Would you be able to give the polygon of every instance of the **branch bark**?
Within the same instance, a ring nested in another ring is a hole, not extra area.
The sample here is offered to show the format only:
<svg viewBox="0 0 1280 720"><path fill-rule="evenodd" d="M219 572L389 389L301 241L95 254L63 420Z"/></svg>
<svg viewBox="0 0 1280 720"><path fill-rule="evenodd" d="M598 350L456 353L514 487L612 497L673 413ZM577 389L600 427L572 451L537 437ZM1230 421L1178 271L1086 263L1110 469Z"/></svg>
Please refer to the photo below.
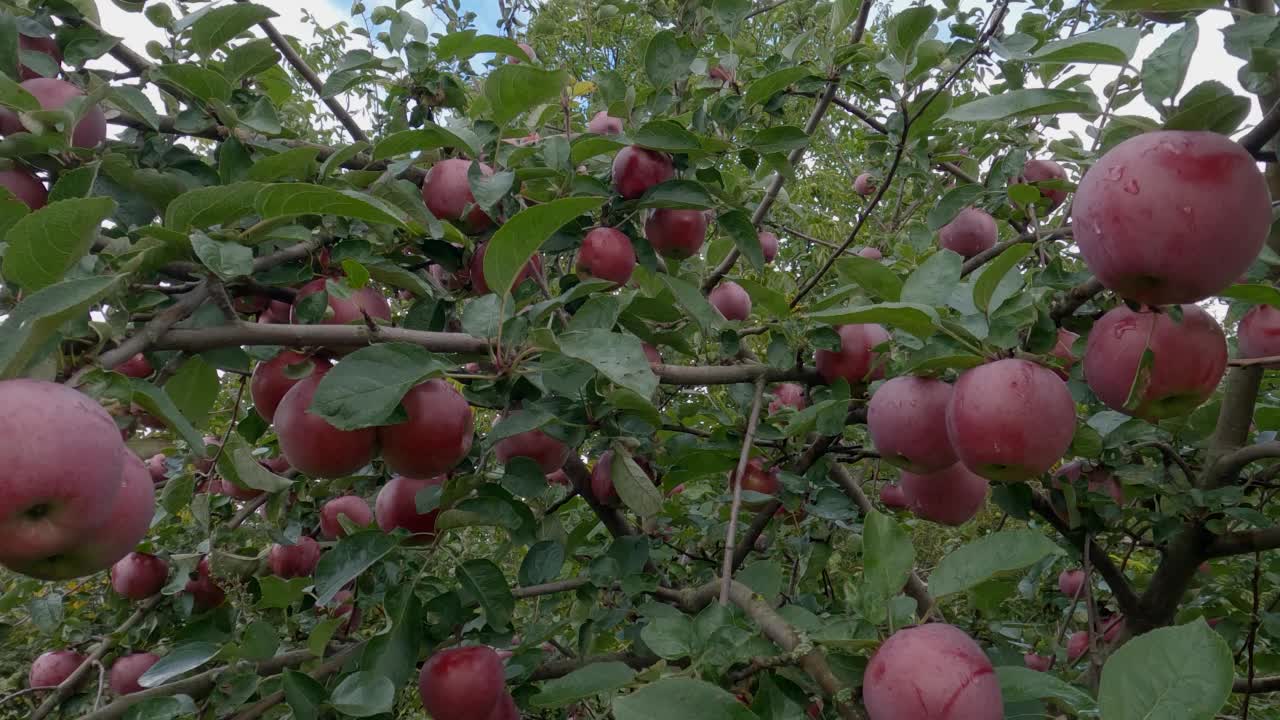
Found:
<svg viewBox="0 0 1280 720"><path fill-rule="evenodd" d="M734 552L734 544L741 507L742 487L749 458L753 439L759 418L764 388L764 380L762 376L755 381L755 390L733 482L732 499L730 510L730 517L726 534L722 573L722 583L720 597L720 602L723 606L728 604L734 566L733 560Z"/></svg>
<svg viewBox="0 0 1280 720"><path fill-rule="evenodd" d="M1234 532L1222 534L1211 540L1205 550L1206 556L1210 558L1223 557L1280 549L1280 526L1255 530Z"/></svg>
<svg viewBox="0 0 1280 720"><path fill-rule="evenodd" d="M1275 692L1280 691L1280 676L1270 676L1268 677L1256 677L1251 682L1245 678L1237 678L1233 684L1233 692L1253 694Z"/></svg>

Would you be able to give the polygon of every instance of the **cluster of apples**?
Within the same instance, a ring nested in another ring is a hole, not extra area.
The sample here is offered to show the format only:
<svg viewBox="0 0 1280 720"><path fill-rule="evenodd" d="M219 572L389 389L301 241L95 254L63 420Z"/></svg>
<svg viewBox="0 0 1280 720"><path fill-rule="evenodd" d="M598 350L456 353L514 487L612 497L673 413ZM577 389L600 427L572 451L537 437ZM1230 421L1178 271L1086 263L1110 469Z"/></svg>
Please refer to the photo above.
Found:
<svg viewBox="0 0 1280 720"><path fill-rule="evenodd" d="M32 688L53 688L63 683L83 664L88 660L87 656L70 649L45 652L34 660L28 672L28 685ZM138 679L159 660L160 656L146 651L119 656L112 664L108 676L108 688L117 695L127 695L143 690ZM81 679L81 683L89 677L86 673Z"/></svg>

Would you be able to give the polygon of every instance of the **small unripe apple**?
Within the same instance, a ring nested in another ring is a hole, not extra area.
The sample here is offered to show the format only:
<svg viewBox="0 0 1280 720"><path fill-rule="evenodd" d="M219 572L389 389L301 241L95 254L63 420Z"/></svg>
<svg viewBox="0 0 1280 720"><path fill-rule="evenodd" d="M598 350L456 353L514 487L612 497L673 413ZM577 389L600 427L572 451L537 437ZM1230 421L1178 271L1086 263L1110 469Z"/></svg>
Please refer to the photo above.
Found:
<svg viewBox="0 0 1280 720"><path fill-rule="evenodd" d="M467 456L472 446L474 435L474 420L472 411L466 400L452 385L441 379L431 379L410 389L401 402L407 416L407 421L378 428L377 433L384 461L394 473L414 477L429 477L452 469Z"/></svg>
<svg viewBox="0 0 1280 720"><path fill-rule="evenodd" d="M423 182L422 197L428 209L435 217L457 223L462 223L464 230L473 233L483 231L492 225L493 221L476 202L470 186L469 173L472 163L469 159L453 158L437 162L428 172ZM480 171L483 176L493 175L492 167L480 162Z"/></svg>
<svg viewBox="0 0 1280 720"><path fill-rule="evenodd" d="M868 664L864 676L863 699L870 720L1004 720L1004 712L999 680L990 661L973 639L957 627L939 622L902 629L893 634L875 653Z"/></svg>
<svg viewBox="0 0 1280 720"><path fill-rule="evenodd" d="M468 646L441 651L432 655L423 666L419 678L419 691L423 706L433 720L476 720L489 718L504 693L504 670L502 660L493 649L487 646Z"/></svg>
<svg viewBox="0 0 1280 720"><path fill-rule="evenodd" d="M663 364L663 359L658 349L649 343L642 342L642 348L647 359L651 365L659 365Z"/></svg>
<svg viewBox="0 0 1280 720"><path fill-rule="evenodd" d="M621 285L629 281L636 265L636 255L629 238L616 228L598 227L587 233L583 240L577 259L577 268L580 273L587 276L614 282Z"/></svg>
<svg viewBox="0 0 1280 720"><path fill-rule="evenodd" d="M559 440L536 428L501 439L494 444L493 449L500 463L505 464L515 457L526 457L536 462L545 475L560 469L569 456L570 448Z"/></svg>
<svg viewBox="0 0 1280 720"><path fill-rule="evenodd" d="M349 523L357 527L368 526L373 520L373 512L368 503L363 498L353 495L345 495L327 501L321 508L320 519L321 536L328 540L334 540L345 536L346 532L339 521L339 517L345 517Z"/></svg>
<svg viewBox="0 0 1280 720"><path fill-rule="evenodd" d="M791 407L798 411L804 409L806 404L804 387L794 383L782 383L773 390L773 399L768 406L768 410L771 415L779 412L785 407Z"/></svg>
<svg viewBox="0 0 1280 720"><path fill-rule="evenodd" d="M726 320L735 321L745 320L751 313L752 303L749 294L739 285L733 281L723 280L708 294L707 298L710 303Z"/></svg>
<svg viewBox="0 0 1280 720"><path fill-rule="evenodd" d="M887 484L881 487L879 495L880 501L886 508L894 510L910 508L910 504L904 493L900 485L895 484Z"/></svg>
<svg viewBox="0 0 1280 720"><path fill-rule="evenodd" d="M665 257L680 259L684 259L697 255L705 241L707 228L707 214L698 210L672 209L662 208L654 211L645 222L645 236L654 250Z"/></svg>
<svg viewBox="0 0 1280 720"><path fill-rule="evenodd" d="M763 459L757 457L749 460L745 469L741 486L744 492L749 491L771 496L775 496L782 490L777 468L766 468ZM768 501L743 501L742 507L754 511L759 511L768 505ZM730 477L731 485L736 482L736 467Z"/></svg>
<svg viewBox="0 0 1280 720"><path fill-rule="evenodd" d="M20 51L24 50L41 53L50 57L59 67L63 60L63 55L54 37L36 37L19 34L18 39L18 47ZM19 69L19 80L24 81L44 77L33 69L20 64Z"/></svg>
<svg viewBox="0 0 1280 720"><path fill-rule="evenodd" d="M1259 358L1280 355L1280 310L1268 305L1257 305L1248 311L1240 320L1237 330L1239 352L1240 358Z"/></svg>
<svg viewBox="0 0 1280 720"><path fill-rule="evenodd" d="M10 191L16 198L24 203L32 210L37 210L44 207L47 203L48 193L43 183L31 172L21 167L16 167L6 170L0 171L0 186Z"/></svg>
<svg viewBox="0 0 1280 720"><path fill-rule="evenodd" d="M425 489L443 484L444 478L439 476L424 479L396 476L379 491L375 501L375 517L380 530L388 533L399 527L410 532L412 536L407 544L414 545L428 544L435 536L435 524L439 512L438 508L422 514L417 509L417 494Z"/></svg>
<svg viewBox="0 0 1280 720"><path fill-rule="evenodd" d="M86 656L71 650L48 651L37 657L33 662L29 671L28 680L28 686L33 688L58 686L69 677L87 660Z"/></svg>
<svg viewBox="0 0 1280 720"><path fill-rule="evenodd" d="M1077 569L1067 569L1060 574L1058 580L1058 587L1061 593L1069 598L1074 598L1081 592L1085 585L1086 581L1086 576L1083 570Z"/></svg>
<svg viewBox="0 0 1280 720"><path fill-rule="evenodd" d="M285 350L269 360L257 364L253 371L250 382L250 393L259 416L270 423L278 407L285 394L302 379L318 370L322 372L327 371L330 365L328 361L310 357L301 353Z"/></svg>
<svg viewBox="0 0 1280 720"><path fill-rule="evenodd" d="M343 288L349 292L350 297L340 297L337 292L328 292L326 278L318 278L304 285L298 291L290 315L290 322L298 323L298 306L305 298L323 291L327 292L328 305L320 324L333 325L364 325L366 315L372 320L381 324L391 324L391 308L385 296L370 284L358 289Z"/></svg>
<svg viewBox="0 0 1280 720"><path fill-rule="evenodd" d="M203 611L215 608L223 604L226 598L225 592L212 576L207 556L201 558L196 569L195 578L189 579L185 586L185 591L192 596L196 610Z"/></svg>
<svg viewBox="0 0 1280 720"><path fill-rule="evenodd" d="M1059 164L1051 160L1039 159L1033 159L1026 161L1021 176L1012 184L1025 184L1053 180L1067 180L1067 173ZM1038 190L1041 195L1049 200L1049 207L1050 211L1060 206L1066 199L1068 192L1064 189L1057 189L1043 188Z"/></svg>
<svg viewBox="0 0 1280 720"><path fill-rule="evenodd" d="M144 379L148 377L154 373L154 369L149 361L142 353L138 353L112 369L116 372L131 378Z"/></svg>
<svg viewBox="0 0 1280 720"><path fill-rule="evenodd" d="M1052 656L1040 655L1032 652L1024 653L1024 664L1026 668L1040 672L1047 672L1051 669L1054 659Z"/></svg>
<svg viewBox="0 0 1280 720"><path fill-rule="evenodd" d="M1089 636L1087 631L1075 631L1068 637L1067 646L1067 650L1068 660L1073 663L1085 655L1089 648Z"/></svg>
<svg viewBox="0 0 1280 720"><path fill-rule="evenodd" d="M771 263L776 257L779 247L779 239L777 235L769 231L758 231L758 237L765 263Z"/></svg>
<svg viewBox="0 0 1280 720"><path fill-rule="evenodd" d="M168 563L163 559L147 553L131 552L112 565L110 572L111 583L114 590L122 596L137 601L144 600L160 592L167 580L169 569Z"/></svg>
<svg viewBox="0 0 1280 720"><path fill-rule="evenodd" d="M294 468L314 478L335 478L349 475L361 469L373 459L376 449L376 432L373 427L347 431L340 430L318 415L309 412L323 373L316 373L294 385L285 395L277 409L273 420L281 452Z"/></svg>
<svg viewBox="0 0 1280 720"><path fill-rule="evenodd" d="M295 544L289 545L273 544L268 554L268 564L272 573L278 577L286 579L310 576L314 571L320 559L321 549L319 545L313 538L306 536L300 536Z"/></svg>
<svg viewBox="0 0 1280 720"><path fill-rule="evenodd" d="M989 486L987 480L973 473L960 462L948 468L930 474L916 474L905 471L901 473L900 484L903 495L912 513L923 519L944 525L959 526L973 518L985 504Z"/></svg>
<svg viewBox="0 0 1280 720"><path fill-rule="evenodd" d="M587 124L587 132L602 135L613 135L622 134L624 125L621 118L614 117L608 114L607 110L601 110L593 116Z"/></svg>
<svg viewBox="0 0 1280 720"><path fill-rule="evenodd" d="M928 473L944 469L956 463L957 457L946 432L946 411L953 392L952 386L938 379L902 376L887 381L878 388L867 406L867 428L873 442L882 459L897 467L917 473Z"/></svg>
<svg viewBox="0 0 1280 720"><path fill-rule="evenodd" d="M861 173L855 179L853 185L854 191L859 195L864 197L869 196L875 193L877 189L877 184L873 176L869 173Z"/></svg>
<svg viewBox="0 0 1280 720"><path fill-rule="evenodd" d="M998 230L994 218L984 210L972 207L966 207L953 220L939 230L939 246L957 253L966 258L972 257L994 246L998 236Z"/></svg>
<svg viewBox="0 0 1280 720"><path fill-rule="evenodd" d="M84 92L71 83L55 78L34 77L19 84L38 101L42 110L61 110L72 98L84 97ZM94 104L88 108L71 133L71 146L78 148L94 148L106 138L106 123L105 116L100 106ZM26 131L17 114L10 109L0 109L0 134L7 136Z"/></svg>
<svg viewBox="0 0 1280 720"><path fill-rule="evenodd" d="M147 652L122 656L113 663L109 675L109 686L114 693L121 696L139 692L144 689L138 681L142 675L160 660L160 656Z"/></svg>
<svg viewBox="0 0 1280 720"><path fill-rule="evenodd" d="M858 256L870 259L877 260L883 259L883 254L879 249L872 247L863 247L856 252Z"/></svg>
<svg viewBox="0 0 1280 720"><path fill-rule="evenodd" d="M613 185L616 191L625 199L637 199L652 187L672 179L674 175L674 166L671 158L665 153L632 145L622 148L616 155L612 164Z"/></svg>
<svg viewBox="0 0 1280 720"><path fill-rule="evenodd" d="M475 295L484 295L490 293L491 289L486 280L483 269L485 253L487 249L487 243L482 243L476 247L468 266L472 290ZM512 286L513 290L519 287L527 280L542 273L543 268L541 258L538 254L534 254L516 277Z"/></svg>
<svg viewBox="0 0 1280 720"><path fill-rule="evenodd" d="M837 327L836 331L840 339L840 349L836 351L822 349L815 352L815 365L818 372L828 384L842 377L853 386L883 377L888 358L875 349L890 342L890 334L879 324L850 324Z"/></svg>

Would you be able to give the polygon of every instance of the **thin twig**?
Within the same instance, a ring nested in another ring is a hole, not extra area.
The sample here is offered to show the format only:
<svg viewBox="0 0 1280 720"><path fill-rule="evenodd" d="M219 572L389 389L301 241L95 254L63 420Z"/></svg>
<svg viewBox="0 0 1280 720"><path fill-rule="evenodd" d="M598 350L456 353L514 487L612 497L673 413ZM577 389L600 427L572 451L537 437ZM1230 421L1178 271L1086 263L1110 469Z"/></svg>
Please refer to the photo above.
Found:
<svg viewBox="0 0 1280 720"><path fill-rule="evenodd" d="M729 593L734 569L733 562L734 543L741 506L742 487L744 482L746 469L751 451L753 439L760 414L764 388L764 378L758 378L755 384L755 390L733 482L733 495L728 526L726 533L724 556L722 568L722 582L720 596L720 605L729 604Z"/></svg>
<svg viewBox="0 0 1280 720"><path fill-rule="evenodd" d="M1249 630L1246 642L1247 652L1247 679L1249 687L1253 687L1256 673L1255 658L1255 645L1257 634L1260 624L1260 615L1259 610L1261 590L1261 573L1262 565L1260 553L1255 553L1252 577L1252 604ZM1248 693L1242 703L1241 720L1248 720L1252 694Z"/></svg>

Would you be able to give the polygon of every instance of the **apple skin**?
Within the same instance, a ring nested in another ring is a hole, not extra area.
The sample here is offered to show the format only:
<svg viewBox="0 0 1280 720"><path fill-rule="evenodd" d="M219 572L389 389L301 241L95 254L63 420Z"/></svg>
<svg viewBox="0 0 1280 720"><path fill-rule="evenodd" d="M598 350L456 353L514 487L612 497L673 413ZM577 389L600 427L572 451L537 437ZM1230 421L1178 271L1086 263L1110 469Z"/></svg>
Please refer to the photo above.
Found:
<svg viewBox="0 0 1280 720"><path fill-rule="evenodd" d="M733 70L722 66L718 65L708 70L708 78L724 83L729 83L734 82L735 75Z"/></svg>
<svg viewBox="0 0 1280 720"><path fill-rule="evenodd" d="M757 457L749 460L745 469L743 480L741 484L743 492L750 491L775 497L781 490L781 485L776 468L765 468L763 459ZM743 501L742 507L757 512L763 509L768 505L770 501L759 501L755 502ZM731 489L736 482L736 468L730 473Z"/></svg>
<svg viewBox="0 0 1280 720"><path fill-rule="evenodd" d="M350 298L343 298L334 293L328 293L328 309L319 324L334 325L365 325L365 313L375 322L380 321L386 324L391 323L391 310L386 298L370 284L356 290L344 288L350 292ZM327 278L317 278L299 288L290 313L290 322L297 323L297 305L305 298L325 290Z"/></svg>
<svg viewBox="0 0 1280 720"><path fill-rule="evenodd" d="M784 407L791 407L798 411L806 408L805 390L802 386L795 383L781 383L773 391L773 398L768 407L769 415L779 413Z"/></svg>
<svg viewBox="0 0 1280 720"><path fill-rule="evenodd" d="M947 411L948 435L959 459L972 471L988 479L1003 482L1023 481L1047 471L1058 462L1071 444L1076 428L1075 404L1065 384L1052 370L1023 359L1004 359L967 370L957 381Z"/></svg>
<svg viewBox="0 0 1280 720"><path fill-rule="evenodd" d="M646 238L654 250L665 257L676 259L686 259L699 253L705 241L708 221L707 216L703 211L693 210L661 208L653 211L645 223L644 229Z"/></svg>
<svg viewBox="0 0 1280 720"><path fill-rule="evenodd" d="M852 385L856 385L883 378L888 358L873 349L889 342L891 338L888 332L879 324L851 324L839 326L836 330L841 342L840 351L817 350L815 354L815 365L818 372L827 383L832 383L839 378L843 378Z"/></svg>
<svg viewBox="0 0 1280 720"><path fill-rule="evenodd" d="M64 579L87 575L109 568L130 553L147 534L154 516L155 500L154 484L142 461L131 453L127 453L119 488L106 523L80 548L69 550L60 557L35 566L15 569L46 579Z"/></svg>
<svg viewBox="0 0 1280 720"><path fill-rule="evenodd" d="M621 118L614 117L608 114L607 110L601 110L595 114L587 124L587 132L600 135L614 135L621 134L624 128L624 124Z"/></svg>
<svg viewBox="0 0 1280 720"><path fill-rule="evenodd" d="M642 342L642 349L650 365L659 365L663 364L663 359L658 349L649 343Z"/></svg>
<svg viewBox="0 0 1280 720"><path fill-rule="evenodd" d="M482 243L475 250L469 262L469 276L473 293L477 295L484 295L490 293L491 289L486 280L483 269L484 257L487 247L487 243ZM513 289L518 287L536 274L541 274L543 267L540 256L535 254L516 277L513 285Z"/></svg>
<svg viewBox="0 0 1280 720"><path fill-rule="evenodd" d="M521 720L519 710L511 694L507 692L503 692L494 707L487 720Z"/></svg>
<svg viewBox="0 0 1280 720"><path fill-rule="evenodd" d="M524 52L532 62L537 63L538 59L536 54L533 49L528 43L521 42L517 44ZM508 55L506 61L509 64L518 64L526 62L525 58L515 55Z"/></svg>
<svg viewBox="0 0 1280 720"><path fill-rule="evenodd" d="M1268 186L1251 155L1228 137L1213 132L1159 131L1134 136L1111 149L1088 171L1080 183L1072 206L1073 239L1084 261L1103 286L1125 298L1150 306L1193 303L1220 292L1242 275L1258 255L1268 235L1272 217Z"/></svg>
<svg viewBox="0 0 1280 720"><path fill-rule="evenodd" d="M335 634L340 637L348 636L354 633L360 626L363 614L360 608L355 605L355 596L351 591L343 589L336 593L328 605L324 607L317 606L316 611L334 618L348 618L338 629Z"/></svg>
<svg viewBox="0 0 1280 720"><path fill-rule="evenodd" d="M1268 305L1258 305L1249 310L1240 320L1237 330L1239 352L1240 358L1259 358L1280 355L1280 310Z"/></svg>
<svg viewBox="0 0 1280 720"><path fill-rule="evenodd" d="M1121 615L1116 615L1107 620L1103 627L1103 641L1108 644L1114 643L1120 634L1125 631L1126 627L1125 618Z"/></svg>
<svg viewBox="0 0 1280 720"><path fill-rule="evenodd" d="M1084 571L1079 569L1066 569L1058 576L1058 588L1063 595L1069 598L1075 598L1082 590L1086 582L1086 577Z"/></svg>
<svg viewBox="0 0 1280 720"><path fill-rule="evenodd" d="M1068 660L1073 663L1085 655L1089 648L1089 637L1087 632L1082 630L1074 632L1068 637L1067 646L1067 652Z"/></svg>
<svg viewBox="0 0 1280 720"><path fill-rule="evenodd" d="M998 231L994 218L984 210L972 207L966 207L953 220L939 230L939 246L957 253L967 259L993 247L998 239Z"/></svg>
<svg viewBox="0 0 1280 720"><path fill-rule="evenodd" d="M37 210L44 207L47 203L48 193L44 185L34 174L23 168L16 167L8 170L0 171L0 187L7 189L32 210Z"/></svg>
<svg viewBox="0 0 1280 720"><path fill-rule="evenodd" d="M58 110L64 107L72 98L83 97L84 93L76 86L68 82L54 78L36 77L19 83L21 87L34 96L43 110ZM106 119L101 107L95 104L87 109L85 114L72 131L71 136L72 147L83 148L94 148L106 138ZM26 131L17 114L7 108L0 110L0 135L6 136Z"/></svg>
<svg viewBox="0 0 1280 720"><path fill-rule="evenodd" d="M1178 324L1166 313L1136 312L1121 304L1095 322L1088 339L1083 361L1085 380L1098 399L1114 410L1151 421L1188 414L1208 399L1218 385L1225 371L1228 357L1225 335L1215 319L1196 305L1182 305L1182 320ZM1154 355L1148 384L1134 408L1126 410L1125 405L1144 353L1149 348Z"/></svg>
<svg viewBox="0 0 1280 720"><path fill-rule="evenodd" d="M933 718L951 720L1003 720L1004 713L999 681L990 661L976 642L959 628L948 624L932 623L898 630L874 654L867 666L864 677L863 698L870 720L924 720Z"/></svg>
<svg viewBox="0 0 1280 720"><path fill-rule="evenodd" d="M466 399L447 382L441 379L431 379L410 389L401 402L408 418L405 422L378 428L377 435L384 461L394 473L414 477L429 477L450 470L465 458L471 449L474 437L474 420L472 411Z"/></svg>
<svg viewBox="0 0 1280 720"><path fill-rule="evenodd" d="M1041 655L1029 652L1024 654L1024 666L1029 669L1040 672L1047 672L1051 669L1054 658L1051 656Z"/></svg>
<svg viewBox="0 0 1280 720"><path fill-rule="evenodd" d="M128 377L138 379L144 379L150 376L154 373L154 368L148 360L142 353L138 353L122 363L113 368L113 371Z"/></svg>
<svg viewBox="0 0 1280 720"><path fill-rule="evenodd" d="M424 514L417 512L416 497L422 489L443 484L444 478L439 476L424 479L396 476L379 491L375 501L375 517L380 530L388 533L397 528L404 528L414 535L406 544L413 545L429 544L435 536L435 524L439 512L438 508Z"/></svg>
<svg viewBox="0 0 1280 720"><path fill-rule="evenodd" d="M221 438L209 435L207 435L202 438L203 443L203 447L199 448L195 456L193 463L195 470L199 473L207 474L213 469L214 463L214 459L212 455L216 453L216 448L220 447L222 443Z"/></svg>
<svg viewBox="0 0 1280 720"><path fill-rule="evenodd" d="M1116 504L1121 506L1125 504L1124 489L1113 474L1104 467L1094 467L1088 471L1086 475L1088 491L1108 495ZM1070 483L1079 479L1084 468L1082 461L1074 461L1064 465L1055 472L1053 480L1053 487L1058 488L1064 482Z"/></svg>
<svg viewBox="0 0 1280 720"><path fill-rule="evenodd" d="M599 227L593 229L585 235L577 259L577 269L579 273L587 276L610 281L622 285L630 280L637 261L634 249L628 237L616 228Z"/></svg>
<svg viewBox="0 0 1280 720"><path fill-rule="evenodd" d="M538 429L534 429L504 438L495 443L493 448L500 463L505 464L515 457L526 457L537 463L544 475L552 473L561 468L570 454L570 448L562 442Z"/></svg>
<svg viewBox="0 0 1280 720"><path fill-rule="evenodd" d="M19 34L18 39L19 51L24 50L42 53L54 60L60 67L64 57L54 37L36 37ZM20 64L19 69L19 80L24 81L44 77L33 69Z"/></svg>
<svg viewBox="0 0 1280 720"><path fill-rule="evenodd" d="M672 179L674 175L674 167L671 157L664 153L632 145L622 148L616 155L612 164L612 174L614 187L621 197L628 200L639 198L652 187Z"/></svg>
<svg viewBox="0 0 1280 720"><path fill-rule="evenodd" d="M127 459L131 457L141 466L141 461L124 447L120 433L110 415L90 397L61 384L29 379L0 380L0 437L12 440L0 443L0 465L5 471L0 477L0 563L20 572L22 567L42 565L91 543L109 518L120 487ZM29 438L28 442L14 442L14 438Z"/></svg>
<svg viewBox="0 0 1280 720"><path fill-rule="evenodd" d="M152 554L137 552L131 552L112 565L110 572L111 583L115 592L131 600L142 601L160 592L168 578L169 566L165 560Z"/></svg>
<svg viewBox="0 0 1280 720"><path fill-rule="evenodd" d="M857 255L868 259L879 260L883 259L883 254L879 249L872 247L864 247L857 251Z"/></svg>
<svg viewBox="0 0 1280 720"><path fill-rule="evenodd" d="M772 263L776 256L779 248L779 239L777 235L769 231L759 231L758 237L765 263Z"/></svg>
<svg viewBox="0 0 1280 720"><path fill-rule="evenodd" d="M157 484L167 481L167 467L166 463L167 457L162 453L151 456L146 462L146 466L153 482Z"/></svg>
<svg viewBox="0 0 1280 720"><path fill-rule="evenodd" d="M310 576L314 572L321 555L321 548L315 539L307 536L300 536L295 544L289 545L273 544L268 553L268 565L272 573L278 577L285 579L304 577Z"/></svg>
<svg viewBox="0 0 1280 720"><path fill-rule="evenodd" d="M558 485L572 487L573 484L571 480L564 471L561 469L550 474L546 475L547 482L552 485Z"/></svg>
<svg viewBox="0 0 1280 720"><path fill-rule="evenodd" d="M1080 335L1063 328L1059 328L1056 344L1048 354L1062 360L1062 368L1052 368L1056 374L1065 381L1070 378L1070 369L1079 361L1072 351L1074 344Z"/></svg>
<svg viewBox="0 0 1280 720"><path fill-rule="evenodd" d="M871 173L861 173L855 179L853 185L854 191L859 195L864 197L869 196L875 193L877 189L877 184Z"/></svg>
<svg viewBox="0 0 1280 720"><path fill-rule="evenodd" d="M122 656L113 663L109 675L109 686L114 693L121 696L139 692L144 689L138 682L139 678L156 663L160 660L160 656L147 652Z"/></svg>
<svg viewBox="0 0 1280 720"><path fill-rule="evenodd" d="M1025 163L1021 176L1012 184L1028 184L1051 180L1067 180L1067 173L1059 164L1051 160L1039 159L1031 159ZM1051 189L1045 188L1039 190L1041 196L1049 200L1049 211L1054 210L1064 202L1069 192L1063 189Z"/></svg>
<svg viewBox="0 0 1280 720"><path fill-rule="evenodd" d="M437 218L463 224L465 230L471 233L481 232L493 225L493 220L476 203L470 184L469 171L472 163L469 159L455 158L440 161L433 165L423 180L422 197L429 211ZM492 167L480 162L480 173L486 177L493 174ZM465 210L470 205L471 211Z"/></svg>
<svg viewBox="0 0 1280 720"><path fill-rule="evenodd" d="M253 371L250 382L250 392L255 407L260 417L271 422L278 407L285 394L303 378L293 378L288 376L290 366L300 366L295 369L302 372L307 372L305 367L300 367L305 363L312 363L311 373L317 371L326 372L330 365L328 361L312 358L304 354L289 350L285 350L269 360L257 364Z"/></svg>
<svg viewBox="0 0 1280 720"><path fill-rule="evenodd" d="M592 470L590 478L591 492L599 503L608 507L617 507L621 505L621 499L616 490L612 475L612 465L615 454L612 450L607 450L601 454ZM651 467L645 459L633 456L633 460L651 480L656 483Z"/></svg>
<svg viewBox="0 0 1280 720"><path fill-rule="evenodd" d="M911 506L900 485L894 484L886 484L880 488L879 498L882 504L887 508L895 510L900 509L907 509Z"/></svg>
<svg viewBox="0 0 1280 720"><path fill-rule="evenodd" d="M963 525L975 516L985 504L989 487L987 480L972 472L960 462L948 468L924 476L904 471L900 477L900 487L909 509L920 518L944 525L955 526Z"/></svg>
<svg viewBox="0 0 1280 720"><path fill-rule="evenodd" d="M951 385L940 380L910 376L901 376L887 381L876 390L867 407L867 428L874 444L883 460L897 467L919 474L934 472L954 465L958 459L947 435L946 412L953 393Z"/></svg>
<svg viewBox="0 0 1280 720"><path fill-rule="evenodd" d="M194 606L197 611L205 611L222 605L226 598L225 592L212 576L208 558L206 556L201 558L196 568L196 577L187 581L184 590L193 597Z"/></svg>
<svg viewBox="0 0 1280 720"><path fill-rule="evenodd" d="M422 667L419 679L419 691L423 706L433 720L475 720L489 717L505 692L503 663L495 651L487 646L468 646L441 651L432 655Z"/></svg>
<svg viewBox="0 0 1280 720"><path fill-rule="evenodd" d="M276 411L273 421L282 454L294 468L314 478L335 478L352 474L367 465L375 456L377 433L373 427L349 431L339 430L322 418L308 412L323 373L316 373L294 385L285 395Z"/></svg>
<svg viewBox="0 0 1280 720"><path fill-rule="evenodd" d="M367 526L373 522L374 514L367 501L357 495L344 495L327 501L321 508L320 517L320 527L322 537L327 540L334 540L345 536L346 532L339 521L339 516L345 516L350 523L358 527Z"/></svg>
<svg viewBox="0 0 1280 720"><path fill-rule="evenodd" d="M746 319L751 315L752 303L749 294L739 285L733 281L723 280L708 294L707 298L710 303L726 320L735 321L741 321Z"/></svg>
<svg viewBox="0 0 1280 720"><path fill-rule="evenodd" d="M257 321L262 324L286 324L290 323L292 311L292 304L275 300L270 300L265 310L259 314Z"/></svg>
<svg viewBox="0 0 1280 720"><path fill-rule="evenodd" d="M59 685L74 673L77 668L87 660L86 656L71 650L48 651L37 657L33 662L29 671L28 680L28 686L33 688L40 687L54 687Z"/></svg>
<svg viewBox="0 0 1280 720"><path fill-rule="evenodd" d="M236 500L244 501L251 500L264 493L262 490L238 486L225 478L219 476L212 479L208 487L210 493L226 496Z"/></svg>

